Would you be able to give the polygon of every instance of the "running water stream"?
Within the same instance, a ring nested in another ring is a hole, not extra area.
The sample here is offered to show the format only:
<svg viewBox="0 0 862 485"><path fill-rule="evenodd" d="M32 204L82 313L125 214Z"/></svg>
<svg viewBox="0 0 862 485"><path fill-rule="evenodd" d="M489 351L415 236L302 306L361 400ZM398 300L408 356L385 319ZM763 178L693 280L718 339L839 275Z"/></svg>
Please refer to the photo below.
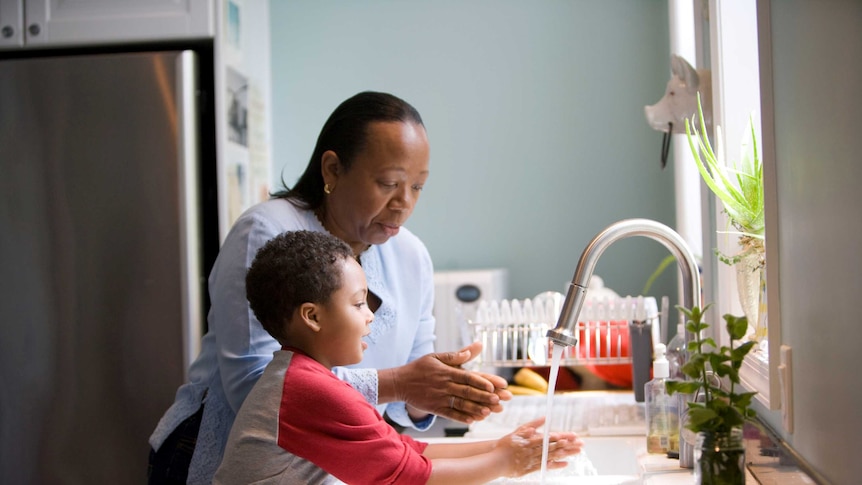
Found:
<svg viewBox="0 0 862 485"><path fill-rule="evenodd" d="M552 359L552 363L550 368L546 404L546 419L544 426L543 446L540 479L540 483L544 485L549 451L549 441L551 429L551 423L553 400L562 354L566 347L555 343L553 347Z"/></svg>

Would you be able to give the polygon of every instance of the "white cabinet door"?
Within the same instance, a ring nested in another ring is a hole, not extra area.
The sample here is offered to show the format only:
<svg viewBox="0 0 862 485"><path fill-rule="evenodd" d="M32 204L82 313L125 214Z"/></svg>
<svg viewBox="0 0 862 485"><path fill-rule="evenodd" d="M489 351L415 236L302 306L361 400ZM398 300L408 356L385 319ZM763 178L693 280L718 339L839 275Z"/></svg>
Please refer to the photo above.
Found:
<svg viewBox="0 0 862 485"><path fill-rule="evenodd" d="M0 0L0 49L20 47L24 46L23 17L23 5L22 0Z"/></svg>
<svg viewBox="0 0 862 485"><path fill-rule="evenodd" d="M0 0L0 48L61 46L133 42L190 38L206 38L214 36L215 0ZM12 35L5 37L7 25L11 29ZM17 21L13 16L17 14Z"/></svg>

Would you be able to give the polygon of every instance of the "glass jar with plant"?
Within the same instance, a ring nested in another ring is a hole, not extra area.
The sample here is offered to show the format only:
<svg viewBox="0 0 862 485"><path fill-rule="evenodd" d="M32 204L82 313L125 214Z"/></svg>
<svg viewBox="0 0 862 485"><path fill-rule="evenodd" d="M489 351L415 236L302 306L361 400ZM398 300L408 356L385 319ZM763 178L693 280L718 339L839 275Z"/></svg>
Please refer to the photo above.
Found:
<svg viewBox="0 0 862 485"><path fill-rule="evenodd" d="M669 394L680 393L688 396L686 414L683 420L687 431L682 437L694 445L695 471L696 483L703 485L743 485L745 481L745 454L742 440L743 424L757 415L750 405L756 392L736 392L739 382L739 371L745 356L756 343L750 340L734 347L734 342L739 341L745 336L748 325L747 318L727 314L723 316L731 345L719 347L712 338L703 338L703 333L710 325L702 320L708 306L702 309L696 306L690 309L677 306L687 317L685 328L696 337L687 346L688 360L681 369L689 380L670 380L665 384Z"/></svg>
<svg viewBox="0 0 862 485"><path fill-rule="evenodd" d="M754 327L754 339L760 341L766 337L765 308L760 308L765 295L765 237L763 167L758 152L757 138L753 118L749 118L748 129L741 145L741 155L739 163L728 164L719 160L710 143L706 128L699 94L697 117L700 131L695 127L695 120L686 120L686 133L691 151L704 182L720 201L734 230L725 232L738 234L738 242L741 249L737 254L729 256L716 251L719 260L736 268L738 294L742 311ZM717 139L721 140L721 127L716 125Z"/></svg>

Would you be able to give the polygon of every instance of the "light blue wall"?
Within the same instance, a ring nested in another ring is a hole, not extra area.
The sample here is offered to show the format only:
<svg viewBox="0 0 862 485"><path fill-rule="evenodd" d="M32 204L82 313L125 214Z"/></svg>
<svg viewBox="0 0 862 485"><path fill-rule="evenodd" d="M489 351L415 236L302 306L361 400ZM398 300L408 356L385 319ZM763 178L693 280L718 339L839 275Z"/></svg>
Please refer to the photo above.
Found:
<svg viewBox="0 0 862 485"><path fill-rule="evenodd" d="M425 119L431 145L431 177L408 227L424 239L438 270L507 267L510 271L512 297L525 298L547 290L560 290L571 278L580 254L591 238L607 225L624 218L647 217L674 226L673 169L660 170L661 134L648 128L642 108L659 100L669 75L668 13L666 0L591 1L437 0L431 2L367 0L363 1L274 1L270 3L273 63L274 177L293 184L307 163L321 125L339 102L364 89L389 91L413 103ZM649 275L667 253L658 243L644 238L623 241L608 249L596 270L620 294L638 295ZM676 276L668 271L651 295L676 295Z"/></svg>

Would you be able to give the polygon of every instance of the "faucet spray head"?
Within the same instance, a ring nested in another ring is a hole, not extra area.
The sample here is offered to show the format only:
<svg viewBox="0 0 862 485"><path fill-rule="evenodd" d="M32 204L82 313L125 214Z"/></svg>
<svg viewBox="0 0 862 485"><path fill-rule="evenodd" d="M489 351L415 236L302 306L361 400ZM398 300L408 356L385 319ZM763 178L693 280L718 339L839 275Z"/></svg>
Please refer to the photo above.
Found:
<svg viewBox="0 0 862 485"><path fill-rule="evenodd" d="M570 347L577 345L578 341L577 329L578 317L584 303L587 289L583 286L570 282L566 297L561 310L558 322L554 329L549 330L545 335L553 341L555 345Z"/></svg>
<svg viewBox="0 0 862 485"><path fill-rule="evenodd" d="M554 344L566 347L571 347L577 345L578 339L576 336L568 334L565 329L561 330L553 329L547 332L546 336L553 341Z"/></svg>

